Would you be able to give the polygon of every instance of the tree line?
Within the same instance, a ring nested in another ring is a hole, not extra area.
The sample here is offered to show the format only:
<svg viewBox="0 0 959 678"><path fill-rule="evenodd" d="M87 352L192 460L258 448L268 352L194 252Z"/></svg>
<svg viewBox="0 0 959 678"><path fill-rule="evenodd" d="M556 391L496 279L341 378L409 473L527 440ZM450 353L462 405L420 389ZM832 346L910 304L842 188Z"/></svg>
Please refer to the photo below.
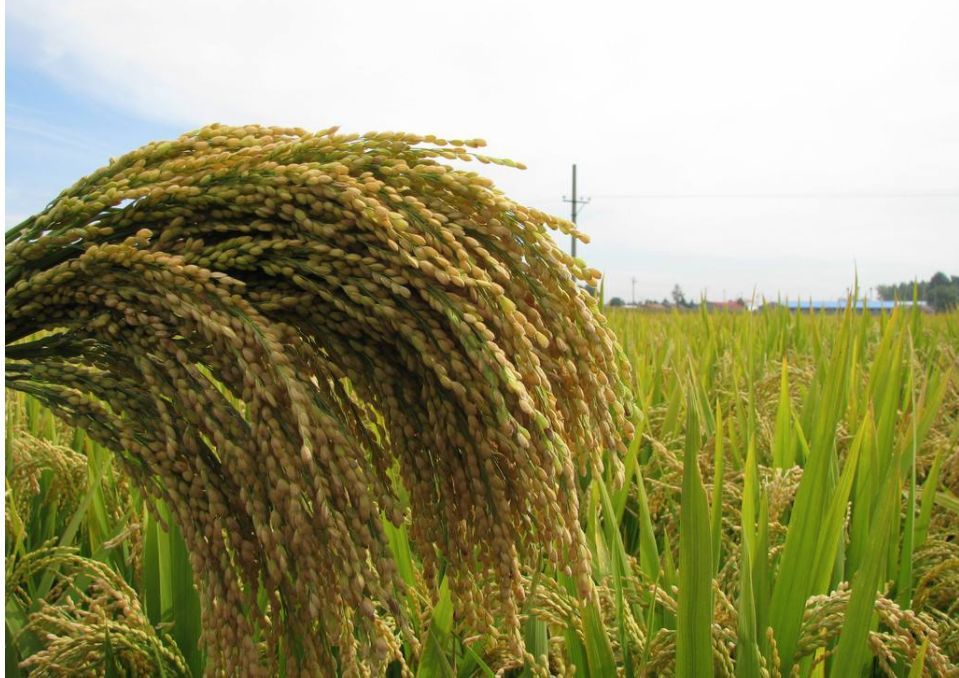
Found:
<svg viewBox="0 0 959 678"><path fill-rule="evenodd" d="M910 282L888 285L880 285L876 288L880 299L887 301L900 300L904 301L913 299L915 290L920 301L924 301L938 312L946 311L959 306L959 276L949 276L942 272L938 272L927 281Z"/></svg>

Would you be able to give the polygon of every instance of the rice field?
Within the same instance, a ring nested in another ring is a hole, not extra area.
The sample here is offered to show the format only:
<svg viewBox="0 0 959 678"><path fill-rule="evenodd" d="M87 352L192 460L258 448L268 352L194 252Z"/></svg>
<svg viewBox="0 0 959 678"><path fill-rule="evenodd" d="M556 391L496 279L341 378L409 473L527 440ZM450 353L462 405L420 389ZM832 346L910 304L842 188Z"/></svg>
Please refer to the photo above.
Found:
<svg viewBox="0 0 959 678"><path fill-rule="evenodd" d="M132 151L78 182L6 234L6 582L7 671L43 675L663 675L766 675L950 674L957 663L957 314L931 317L900 309L888 315L791 316L784 308L753 314L647 316L603 310L582 287L599 284L599 272L558 248L549 229L585 240L572 224L510 200L467 163L521 165L479 153L485 142L392 132L359 134L274 127L213 125Z"/></svg>
<svg viewBox="0 0 959 678"><path fill-rule="evenodd" d="M959 313L932 316L900 309L884 315L793 315L781 308L753 313L648 314L606 308L606 316L631 366L634 432L625 452L600 451L622 462L587 466L578 478L579 516L596 596L584 597L574 575L545 550L521 558L516 595L523 647L514 644L505 618L482 624L454 593L442 562L424 564L408 519L395 526L385 514L378 517L404 587L401 615L410 625L382 627L403 657L386 665L386 675L449 676L536 675L941 676L959 673ZM201 608L189 551L172 507L141 495L112 454L82 431L66 425L29 394L6 391L6 675L201 675L207 666ZM405 516L411 500L396 473L390 473ZM266 610L272 592L260 588L256 604ZM266 653L268 624L253 641ZM298 669L280 662L277 673L293 675Z"/></svg>

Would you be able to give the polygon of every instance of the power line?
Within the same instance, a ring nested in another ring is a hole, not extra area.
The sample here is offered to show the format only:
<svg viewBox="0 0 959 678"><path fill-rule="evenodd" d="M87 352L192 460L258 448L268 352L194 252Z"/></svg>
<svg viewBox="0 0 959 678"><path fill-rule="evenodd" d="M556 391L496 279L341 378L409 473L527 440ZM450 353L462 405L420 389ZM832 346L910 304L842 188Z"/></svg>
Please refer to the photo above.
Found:
<svg viewBox="0 0 959 678"><path fill-rule="evenodd" d="M598 199L930 199L941 198L954 199L959 198L959 193L862 193L850 192L846 193L834 192L810 192L808 193L647 193L594 195Z"/></svg>
<svg viewBox="0 0 959 678"><path fill-rule="evenodd" d="M767 200L771 199L790 200L857 200L880 199L959 199L959 193L827 193L647 193L625 194L607 194L593 195L592 198L603 200L654 200L715 199L742 199ZM572 202L564 195L562 199L547 197L528 201L532 204L544 204L558 202ZM584 204L589 201L578 200L579 203Z"/></svg>

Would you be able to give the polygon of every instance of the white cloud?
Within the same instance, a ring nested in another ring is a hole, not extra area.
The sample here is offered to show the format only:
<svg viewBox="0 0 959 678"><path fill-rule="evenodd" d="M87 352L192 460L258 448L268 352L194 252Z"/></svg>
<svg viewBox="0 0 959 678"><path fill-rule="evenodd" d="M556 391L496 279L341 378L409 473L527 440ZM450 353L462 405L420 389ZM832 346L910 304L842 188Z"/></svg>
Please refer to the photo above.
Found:
<svg viewBox="0 0 959 678"><path fill-rule="evenodd" d="M583 192L597 196L581 217L596 242L585 250L595 266L626 272L626 283L609 280L613 293L629 295L628 272L657 252L671 268L661 274L695 289L714 273L742 287L750 279L771 295L802 279L809 294L833 296L852 280L854 260L879 283L959 266L959 200L943 198L837 199L612 199L598 196L625 194L860 194L959 193L959 40L959 4L952 2L661 3L453 2L108 2L89 0L10 0L6 11L18 50L66 86L152 120L192 127L211 121L260 121L320 128L338 123L351 130L394 129L488 138L492 150L527 162L529 173L495 172L495 177L512 196L564 214L570 162L579 161ZM780 263L738 272L702 264L710 257ZM672 284L652 282L642 296L663 296ZM809 262L821 262L821 271L809 272Z"/></svg>

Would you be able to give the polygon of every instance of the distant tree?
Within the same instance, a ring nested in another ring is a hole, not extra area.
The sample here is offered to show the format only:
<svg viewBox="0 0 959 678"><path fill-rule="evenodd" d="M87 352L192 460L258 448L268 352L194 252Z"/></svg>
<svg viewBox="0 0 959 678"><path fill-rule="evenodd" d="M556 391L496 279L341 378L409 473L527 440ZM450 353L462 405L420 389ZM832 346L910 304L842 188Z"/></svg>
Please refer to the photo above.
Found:
<svg viewBox="0 0 959 678"><path fill-rule="evenodd" d="M612 297L608 303L609 307L620 307L624 306L624 300L618 297Z"/></svg>
<svg viewBox="0 0 959 678"><path fill-rule="evenodd" d="M944 286L937 288L931 289L928 294L928 303L938 312L944 312L959 306L959 289L954 286Z"/></svg>
<svg viewBox="0 0 959 678"><path fill-rule="evenodd" d="M938 272L930 279L926 293L926 301L938 312L942 312L947 311L959 305L959 278L954 277L951 279L942 272Z"/></svg>
<svg viewBox="0 0 959 678"><path fill-rule="evenodd" d="M919 300L925 300L926 296L927 284L925 281L915 281L913 282L905 282L893 285L881 285L877 286L877 292L881 300L886 301L912 301L915 291Z"/></svg>
<svg viewBox="0 0 959 678"><path fill-rule="evenodd" d="M878 285L876 289L880 299L887 301L899 300L904 301L911 301L915 294L920 301L925 301L935 310L939 312L946 311L959 305L959 276L949 276L942 272L937 272L929 281L907 282L890 285Z"/></svg>
<svg viewBox="0 0 959 678"><path fill-rule="evenodd" d="M938 272L933 275L929 282L929 287L935 286L939 286L948 285L950 281L948 276L942 272Z"/></svg>
<svg viewBox="0 0 959 678"><path fill-rule="evenodd" d="M683 290L677 282L672 290L671 295L675 305L680 306L686 306L687 302Z"/></svg>

